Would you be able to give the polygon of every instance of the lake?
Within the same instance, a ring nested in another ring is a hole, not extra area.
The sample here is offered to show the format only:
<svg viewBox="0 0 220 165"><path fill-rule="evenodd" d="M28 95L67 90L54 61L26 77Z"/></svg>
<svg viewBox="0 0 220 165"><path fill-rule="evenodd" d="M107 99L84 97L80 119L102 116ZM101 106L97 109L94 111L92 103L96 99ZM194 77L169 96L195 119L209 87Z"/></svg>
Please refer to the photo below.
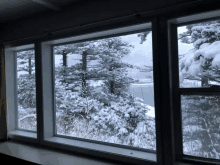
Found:
<svg viewBox="0 0 220 165"><path fill-rule="evenodd" d="M148 83L150 84L134 84L130 85L130 87L129 92L131 93L135 96L140 98L144 100L144 104L145 103L150 106L154 107L154 88L153 83ZM101 87L96 86L98 87L95 88L95 92L100 92L102 91Z"/></svg>
<svg viewBox="0 0 220 165"><path fill-rule="evenodd" d="M151 106L154 107L154 88L153 83L151 84L134 84L130 85L130 89L129 91L135 96L143 99L146 104Z"/></svg>

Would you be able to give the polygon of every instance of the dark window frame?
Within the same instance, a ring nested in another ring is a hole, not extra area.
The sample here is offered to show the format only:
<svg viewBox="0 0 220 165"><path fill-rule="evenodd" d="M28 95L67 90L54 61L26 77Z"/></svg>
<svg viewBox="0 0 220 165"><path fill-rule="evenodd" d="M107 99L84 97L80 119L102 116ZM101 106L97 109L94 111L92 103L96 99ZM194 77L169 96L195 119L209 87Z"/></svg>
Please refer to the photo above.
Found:
<svg viewBox="0 0 220 165"><path fill-rule="evenodd" d="M197 160L193 158L183 158L181 152L181 148L178 148L178 139L179 139L177 131L180 123L178 119L180 117L180 113L175 111L171 113L170 109L174 110L174 107L178 107L178 102L174 105L177 91L174 90L175 84L174 78L176 77L175 70L175 61L175 52L177 48L175 45L175 36L173 39L173 35L175 35L175 30L172 28L176 26L168 23L168 28L166 28L168 20L174 16L170 14L170 16L162 15L164 13L169 13L168 8L165 12L161 11L150 12L150 14L146 14L147 17L151 16L153 19L149 18L145 18L144 19L152 22L153 35L155 38L152 37L153 41L153 49L154 59L156 59L156 63L154 60L154 76L159 81L155 83L159 89L154 89L155 93L159 93L155 98L159 104L163 98L160 98L162 92L164 88L166 93L171 99L171 107L163 102L163 105L156 105L154 106L158 106L158 110L155 111L155 115L157 135L157 164L173 164L174 159L178 161L184 162L192 164L213 164L212 162L208 161ZM43 106L42 95L43 97L42 88L42 66L41 61L42 57L41 46L41 42L49 40L48 37L39 36L39 38L31 39L24 39L22 42L18 41L14 41L14 45L21 45L28 44L35 41L35 53L38 56L35 56L36 76L36 80L38 83L36 84L37 94L36 98L37 100L37 115L39 116L37 119L37 132L43 131L43 123L41 119L43 119L43 112L42 108ZM191 5L185 5L179 9L175 7L174 12L178 11L177 15L182 15L183 16L190 13L204 12L205 11L201 8L207 4L205 3L201 3L196 11L191 11L183 10L188 8L194 9L195 5L200 3L196 2ZM169 63L168 62L167 57L163 57L160 53L165 53L165 56L168 56L166 48L160 48L163 50L159 50L159 46L163 45L161 40L158 45L157 40L158 42L160 38L159 34L165 32L162 39L167 47L169 46L169 50L171 51L169 55ZM168 108L168 116L173 114L173 116L166 119L166 118L161 111L164 104L165 105L164 109ZM172 132L173 130L175 134L170 137L175 137L175 145L170 141L174 140L166 136L165 131L168 131L168 135L173 134ZM42 135L38 133L37 137L39 142L37 145L43 146L42 143L43 139ZM171 129L169 121L170 118L176 122ZM93 29L89 30L84 28L80 33L85 33L89 31L97 31ZM76 35L77 30L64 35L68 38L68 35ZM162 82L168 83L168 87L162 86L159 80L165 80ZM168 64L170 64L171 74L171 78L168 72ZM169 43L167 40L167 34L169 29L170 30L169 39ZM20 142L28 143L26 139L20 139ZM165 75L172 79L169 81L164 81L166 80ZM215 9L218 7L208 7L209 8L206 10ZM162 125L167 120L169 124ZM57 38L61 37L61 34L57 34ZM173 148L171 148L175 146L175 153L174 155ZM99 27L98 31L104 27ZM165 60L165 64L160 64ZM59 147L54 149L59 151ZM165 76L162 77L163 72ZM157 62L161 60L161 63ZM115 27L114 25L110 27ZM55 37L50 38L56 38L56 34ZM6 42L7 44L11 42ZM165 147L169 146L170 148ZM167 43L170 45L166 45ZM163 71L163 67L165 70ZM168 142L168 144L164 143ZM169 155L173 154L173 156ZM158 58L161 57L162 59ZM157 73L156 75L155 70ZM172 131L169 133L170 130ZM145 163L148 164L148 162Z"/></svg>
<svg viewBox="0 0 220 165"><path fill-rule="evenodd" d="M170 49L170 64L172 69L170 73L172 81L171 79L172 84L171 87L173 91L172 102L173 110L174 118L173 116L174 122L174 127L175 145L176 159L177 161L189 163L196 164L198 163L202 165L209 164L209 165L216 164L220 164L218 159L207 158L203 157L199 157L191 155L184 155L183 150L183 146L182 125L182 121L181 100L181 96L184 95L220 95L219 92L220 92L220 88L200 87L190 87L192 88L184 87L179 87L179 64L178 43L178 36L177 29L178 27L192 24L216 20L220 18L219 16L215 17L189 21L185 21L182 23L169 23L170 27L171 34ZM193 20L193 15L192 18Z"/></svg>

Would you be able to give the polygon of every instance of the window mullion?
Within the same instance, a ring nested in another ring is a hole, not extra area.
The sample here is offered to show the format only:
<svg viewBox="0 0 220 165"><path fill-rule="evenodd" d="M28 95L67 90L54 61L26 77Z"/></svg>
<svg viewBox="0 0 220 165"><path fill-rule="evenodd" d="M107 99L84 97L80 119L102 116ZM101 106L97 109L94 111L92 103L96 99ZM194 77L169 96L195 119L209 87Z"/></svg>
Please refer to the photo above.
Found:
<svg viewBox="0 0 220 165"><path fill-rule="evenodd" d="M0 88L1 92L0 103L1 108L0 111L0 140L6 140L7 138L7 122L6 115L7 117L6 112L6 86L5 79L6 81L5 72L5 54L4 47L1 43L0 48L0 59L1 63L0 72L1 77L0 80Z"/></svg>
<svg viewBox="0 0 220 165"><path fill-rule="evenodd" d="M211 94L216 93L216 94L220 93L220 88L179 88L179 93L182 94L191 94L189 95L194 94Z"/></svg>
<svg viewBox="0 0 220 165"><path fill-rule="evenodd" d="M42 75L42 58L41 43L38 41L36 41L35 44L35 68L36 75L36 104L37 122L37 137L40 144L40 145L42 144L43 136L43 91L42 80L43 82Z"/></svg>
<svg viewBox="0 0 220 165"><path fill-rule="evenodd" d="M158 163L162 165L169 164L171 165L174 164L174 152L173 148L172 117L170 102L171 97L170 92L169 68L168 47L168 34L167 19L163 17L158 17L158 19L154 19L152 27L153 31L153 47L154 67L154 71L155 93L155 116L157 137L156 142L157 140L157 157Z"/></svg>
<svg viewBox="0 0 220 165"><path fill-rule="evenodd" d="M175 161L180 160L182 159L183 151L182 136L182 132L181 111L180 102L179 83L179 72L178 67L179 69L178 63L179 65L178 52L178 45L177 30L177 26L174 24L169 24L170 28L169 33L170 31L170 40L169 45L170 55L170 59L171 81L172 99L171 104L173 112L173 120L175 124L173 124L174 133L175 153Z"/></svg>

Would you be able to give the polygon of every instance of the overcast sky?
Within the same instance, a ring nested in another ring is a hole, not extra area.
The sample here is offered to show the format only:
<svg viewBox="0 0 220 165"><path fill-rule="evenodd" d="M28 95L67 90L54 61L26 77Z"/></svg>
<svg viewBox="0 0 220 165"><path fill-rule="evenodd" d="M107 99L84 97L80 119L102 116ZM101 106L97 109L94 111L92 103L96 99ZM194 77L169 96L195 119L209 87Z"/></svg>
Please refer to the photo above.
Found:
<svg viewBox="0 0 220 165"><path fill-rule="evenodd" d="M125 57L123 58L123 62L126 62L134 65L143 66L143 65L152 66L152 33L150 32L147 37L146 41L141 44L140 43L140 37L137 36L137 32L136 34L127 35L125 36L121 36L122 39L128 42L133 45L134 45L134 48L131 48L131 53ZM193 48L193 45L191 44L185 44L178 41L179 47L178 45L179 53L180 54L184 54L188 52L189 50ZM74 65L77 61L74 60L69 60L71 59L76 59L80 58L79 55L71 55L71 56L68 61L72 62L67 65ZM63 61L59 60L63 57L56 56L55 64L57 65L58 64ZM183 32L186 31L185 25L184 27L179 27L178 30L178 34Z"/></svg>
<svg viewBox="0 0 220 165"><path fill-rule="evenodd" d="M190 49L194 48L193 45L194 44L189 44L181 43L179 40L178 42L178 49L179 55L181 55L187 53ZM178 27L178 34L185 32L186 32L187 28L186 30L185 26L181 26L183 27Z"/></svg>
<svg viewBox="0 0 220 165"><path fill-rule="evenodd" d="M150 66L152 66L152 33L150 32L147 37L145 43L144 41L141 45L140 42L140 37L137 36L137 32L136 34L127 35L125 36L121 36L122 39L128 42L133 45L134 45L134 48L131 48L131 53L125 57L124 57L122 61L128 63L135 65L137 65L141 67L145 65ZM185 44L178 41L178 45L179 54L184 54L188 52L189 50L193 48L193 45L191 44ZM72 55L68 57L68 66L74 65L75 64L79 62L78 60L73 60L75 59L79 59L81 58L80 55ZM142 78L146 77L141 73L138 73L137 70L133 69L129 71L131 76L132 74L133 76L132 77L136 75L138 78ZM62 62L62 56L56 56L55 59L55 66L57 66L61 64ZM186 31L186 30L185 26L178 28L178 34Z"/></svg>
<svg viewBox="0 0 220 165"><path fill-rule="evenodd" d="M130 48L131 52L131 53L123 58L122 61L131 64L136 65L141 67L145 65L150 66L154 65L153 64L152 59L152 33L150 32L147 37L145 43L144 41L141 45L140 42L140 37L137 36L137 32L136 34L127 35L125 36L121 36L122 39L128 42L132 45L134 46L134 48ZM178 45L179 54L184 54L188 52L189 50L193 48L193 45L191 44L185 44L178 41ZM130 75L134 78L142 79L145 78L146 74L145 76L142 72L141 74L137 69L128 69ZM68 58L68 66L74 65L75 64L79 62L80 61L75 59L79 59L82 57L79 55L70 55ZM61 64L62 62L62 56L56 56L55 59L55 66L57 66ZM186 31L185 25L184 27L179 27L178 30L178 34ZM94 64L97 62L93 61L93 65Z"/></svg>

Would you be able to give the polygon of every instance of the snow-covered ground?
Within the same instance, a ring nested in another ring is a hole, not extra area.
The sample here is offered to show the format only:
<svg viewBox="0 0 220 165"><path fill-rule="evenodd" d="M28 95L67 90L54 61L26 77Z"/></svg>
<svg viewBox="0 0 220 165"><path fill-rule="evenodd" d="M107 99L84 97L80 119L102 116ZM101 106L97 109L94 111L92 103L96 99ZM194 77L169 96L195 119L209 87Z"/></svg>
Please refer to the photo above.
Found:
<svg viewBox="0 0 220 165"><path fill-rule="evenodd" d="M151 110L149 111L148 111L147 115L152 116L150 117L155 117L155 108L151 106L148 105L147 107Z"/></svg>
<svg viewBox="0 0 220 165"><path fill-rule="evenodd" d="M137 84L133 83L130 85L135 85L139 86L139 85L143 86L147 86L154 85L154 83L143 83Z"/></svg>
<svg viewBox="0 0 220 165"><path fill-rule="evenodd" d="M184 79L182 83L180 83L180 87L185 88L199 87L203 87L201 85L201 81L196 80L192 80ZM220 83L212 81L209 81L209 84L214 85L220 85Z"/></svg>
<svg viewBox="0 0 220 165"><path fill-rule="evenodd" d="M184 88L183 87L185 88L190 87L188 88L193 87L201 87L201 81L196 80L192 80L184 79L183 82L180 82L180 87Z"/></svg>

